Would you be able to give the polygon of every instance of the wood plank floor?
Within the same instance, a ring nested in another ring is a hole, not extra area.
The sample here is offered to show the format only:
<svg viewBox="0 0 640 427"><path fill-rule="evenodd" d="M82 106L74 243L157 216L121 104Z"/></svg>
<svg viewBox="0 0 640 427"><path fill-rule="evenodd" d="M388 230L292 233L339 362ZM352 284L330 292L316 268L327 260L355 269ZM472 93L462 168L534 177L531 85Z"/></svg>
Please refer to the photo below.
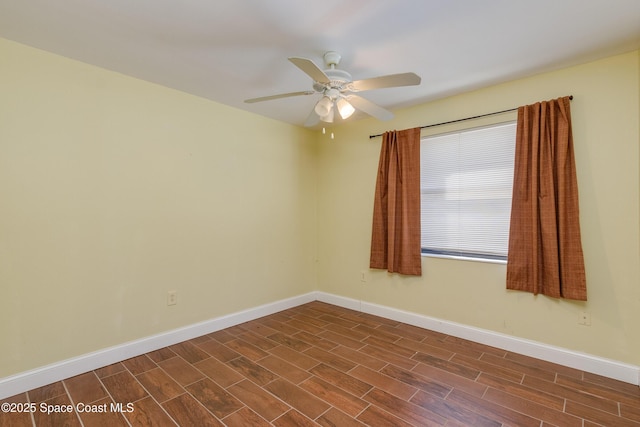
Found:
<svg viewBox="0 0 640 427"><path fill-rule="evenodd" d="M317 301L178 344L24 393L2 401L9 408L27 410L21 413L0 412L0 426L291 426L535 426L640 426L640 391L639 387L393 321L318 302Z"/></svg>

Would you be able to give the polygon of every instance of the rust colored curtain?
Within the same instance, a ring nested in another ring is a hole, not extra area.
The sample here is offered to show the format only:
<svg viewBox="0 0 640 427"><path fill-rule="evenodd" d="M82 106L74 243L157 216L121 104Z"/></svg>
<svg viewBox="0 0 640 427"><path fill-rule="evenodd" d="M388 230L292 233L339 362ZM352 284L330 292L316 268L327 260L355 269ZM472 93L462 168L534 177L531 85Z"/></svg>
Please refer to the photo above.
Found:
<svg viewBox="0 0 640 427"><path fill-rule="evenodd" d="M371 268L382 269L406 275L421 275L420 198L420 128L406 130L385 132L383 136L375 193L370 264Z"/></svg>
<svg viewBox="0 0 640 427"><path fill-rule="evenodd" d="M569 97L565 97L518 108L515 168L507 268L507 289L518 290L560 298L587 300L586 282L580 231L578 193L573 146Z"/></svg>

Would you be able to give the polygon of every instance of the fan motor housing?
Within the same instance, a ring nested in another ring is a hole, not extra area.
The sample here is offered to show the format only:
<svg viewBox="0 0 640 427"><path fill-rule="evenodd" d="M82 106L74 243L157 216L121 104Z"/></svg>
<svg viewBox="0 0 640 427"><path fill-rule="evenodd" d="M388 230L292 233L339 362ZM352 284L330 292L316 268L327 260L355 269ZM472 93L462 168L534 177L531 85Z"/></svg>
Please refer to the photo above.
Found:
<svg viewBox="0 0 640 427"><path fill-rule="evenodd" d="M332 69L328 69L323 71L330 80L330 84L325 84L317 82L314 82L313 87L317 92L322 92L326 89L333 88L340 90L344 89L346 84L352 82L352 78L350 74L344 70Z"/></svg>

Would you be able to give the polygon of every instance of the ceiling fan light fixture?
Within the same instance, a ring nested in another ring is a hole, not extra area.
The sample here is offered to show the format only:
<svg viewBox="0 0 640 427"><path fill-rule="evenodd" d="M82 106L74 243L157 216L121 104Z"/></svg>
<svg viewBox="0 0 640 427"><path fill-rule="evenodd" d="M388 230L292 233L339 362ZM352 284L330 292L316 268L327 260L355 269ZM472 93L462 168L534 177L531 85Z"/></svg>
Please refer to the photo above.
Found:
<svg viewBox="0 0 640 427"><path fill-rule="evenodd" d="M337 52L325 52L324 59L328 69L323 70L310 59L299 57L288 57L289 61L312 79L313 90L299 91L244 100L248 103L252 103L304 95L322 95L303 124L308 127L314 126L321 120L332 124L337 110L342 119L345 120L353 115L356 109L362 112L380 120L388 120L394 116L391 112L354 93L375 89L420 85L421 79L415 72L393 74L353 81L351 74L343 70L336 68L341 58Z"/></svg>
<svg viewBox="0 0 640 427"><path fill-rule="evenodd" d="M321 120L328 123L333 123L334 119L334 110L332 107L325 116L321 116Z"/></svg>
<svg viewBox="0 0 640 427"><path fill-rule="evenodd" d="M342 118L342 119L346 119L350 117L355 111L355 108L343 97L342 97L337 100L336 105L338 109L339 113Z"/></svg>
<svg viewBox="0 0 640 427"><path fill-rule="evenodd" d="M323 117L327 116L332 109L333 103L331 99L327 96L323 96L318 102L315 107L315 112L319 115L317 116Z"/></svg>

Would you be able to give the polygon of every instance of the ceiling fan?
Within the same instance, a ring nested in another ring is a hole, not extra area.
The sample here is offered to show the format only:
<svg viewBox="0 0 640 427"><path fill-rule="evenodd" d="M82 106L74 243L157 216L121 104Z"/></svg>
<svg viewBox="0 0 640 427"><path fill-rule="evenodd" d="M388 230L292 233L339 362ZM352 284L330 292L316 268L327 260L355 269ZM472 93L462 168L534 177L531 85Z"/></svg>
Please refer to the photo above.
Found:
<svg viewBox="0 0 640 427"><path fill-rule="evenodd" d="M313 90L300 91L249 99L245 100L246 104L296 96L321 94L322 96L313 109L305 122L305 126L313 126L321 120L329 123L333 122L336 109L343 120L351 116L357 109L381 120L389 120L394 116L391 112L356 94L358 92L376 89L416 85L420 84L421 78L414 73L401 73L354 81L348 72L336 68L340 61L341 57L337 52L329 51L324 54L323 59L328 69L322 70L311 60L294 56L287 59L313 79Z"/></svg>

